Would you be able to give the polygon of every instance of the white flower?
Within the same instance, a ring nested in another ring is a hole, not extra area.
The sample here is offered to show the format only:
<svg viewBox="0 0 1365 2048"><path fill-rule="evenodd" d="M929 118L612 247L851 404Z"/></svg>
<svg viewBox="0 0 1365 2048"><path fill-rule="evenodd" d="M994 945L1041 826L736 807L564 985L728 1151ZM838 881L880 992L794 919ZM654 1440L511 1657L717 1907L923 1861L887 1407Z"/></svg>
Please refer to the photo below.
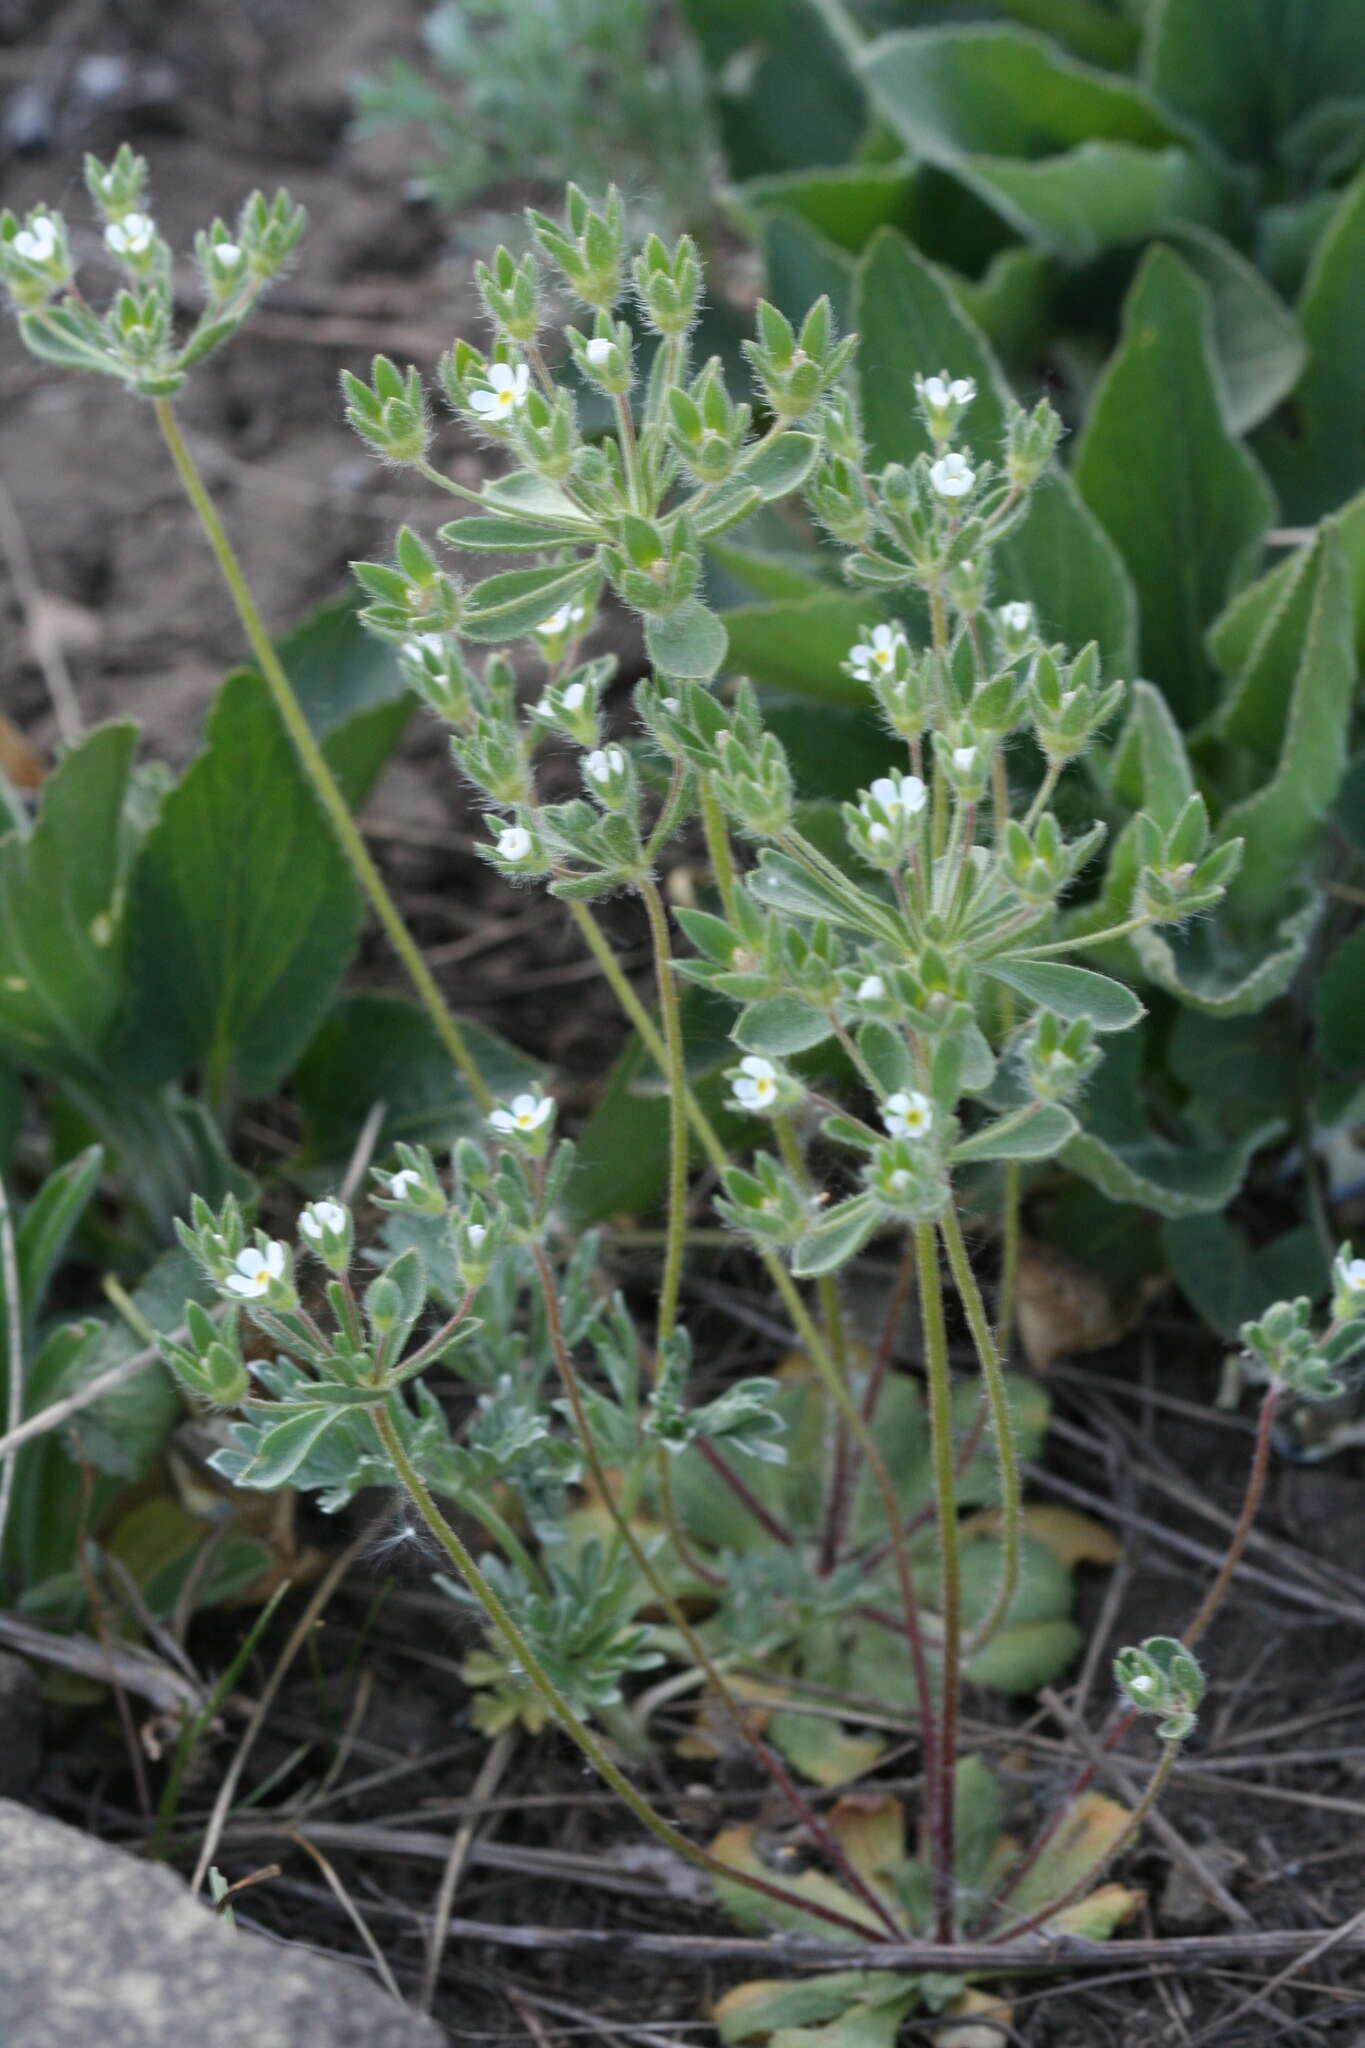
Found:
<svg viewBox="0 0 1365 2048"><path fill-rule="evenodd" d="M942 411L950 405L967 406L975 396L976 387L973 379L967 378L948 380L945 375L931 376L922 380L921 385L924 398L931 407Z"/></svg>
<svg viewBox="0 0 1365 2048"><path fill-rule="evenodd" d="M438 654L443 653L445 646L444 636L437 633L424 633L407 637L402 644L402 653L412 659L421 660L427 653Z"/></svg>
<svg viewBox="0 0 1365 2048"><path fill-rule="evenodd" d="M496 852L501 859L514 863L524 861L532 853L532 841L530 833L522 826L514 825L505 828L500 832L496 845Z"/></svg>
<svg viewBox="0 0 1365 2048"><path fill-rule="evenodd" d="M908 643L902 628L879 624L872 629L870 641L855 644L849 649L848 663L856 679L870 681L878 675L892 671L901 652L908 650Z"/></svg>
<svg viewBox="0 0 1365 2048"><path fill-rule="evenodd" d="M39 215L32 220L27 228L16 234L11 245L15 254L32 263L46 263L56 253L57 243L56 224L49 216Z"/></svg>
<svg viewBox="0 0 1365 2048"><path fill-rule="evenodd" d="M910 818L923 809L927 794L925 785L920 777L893 770L889 776L879 777L872 783L869 795L888 816L895 817L898 813ZM863 805L864 816L870 815L866 805Z"/></svg>
<svg viewBox="0 0 1365 2048"><path fill-rule="evenodd" d="M553 1098L527 1092L514 1097L506 1108L499 1107L490 1114L488 1121L495 1130L506 1134L535 1132L554 1115L555 1104Z"/></svg>
<svg viewBox="0 0 1365 2048"><path fill-rule="evenodd" d="M581 623L587 614L583 606L566 603L544 620L534 629L537 636L548 640L560 638L571 626Z"/></svg>
<svg viewBox="0 0 1365 2048"><path fill-rule="evenodd" d="M902 1192L910 1185L911 1176L908 1170L903 1168L896 1168L888 1177L888 1185L894 1192Z"/></svg>
<svg viewBox="0 0 1365 2048"><path fill-rule="evenodd" d="M420 1172L411 1168L403 1168L391 1176L389 1182L389 1197L396 1201L405 1201L411 1192L422 1189L423 1178Z"/></svg>
<svg viewBox="0 0 1365 2048"><path fill-rule="evenodd" d="M1335 1262L1334 1275L1339 1287L1353 1293L1365 1293L1365 1258L1356 1257L1347 1259L1344 1254L1339 1254Z"/></svg>
<svg viewBox="0 0 1365 2048"><path fill-rule="evenodd" d="M1000 622L1007 632L1021 637L1031 631L1033 626L1033 608L1030 603L1023 601L1013 601L1002 605L999 609Z"/></svg>
<svg viewBox="0 0 1365 2048"><path fill-rule="evenodd" d="M890 829L880 822L873 822L868 828L867 837L874 844L882 844L888 842L891 837Z"/></svg>
<svg viewBox="0 0 1365 2048"><path fill-rule="evenodd" d="M136 212L126 214L121 223L111 223L104 231L105 243L113 253L123 256L136 256L145 253L150 247L155 234L155 223L147 216Z"/></svg>
<svg viewBox="0 0 1365 2048"><path fill-rule="evenodd" d="M976 760L977 752L976 746L962 746L954 749L952 753L953 766L959 773L965 775L971 772Z"/></svg>
<svg viewBox="0 0 1365 2048"><path fill-rule="evenodd" d="M964 456L955 451L942 456L931 465L930 478L933 487L940 497L950 500L966 497L975 485L975 474Z"/></svg>
<svg viewBox="0 0 1365 2048"><path fill-rule="evenodd" d="M234 270L242 261L242 250L238 245L229 241L222 241L213 246L212 255L215 266L225 270Z"/></svg>
<svg viewBox="0 0 1365 2048"><path fill-rule="evenodd" d="M609 338L595 337L587 342L585 352L587 362L595 368L605 367L609 362L614 344Z"/></svg>
<svg viewBox="0 0 1365 2048"><path fill-rule="evenodd" d="M680 707L680 700L675 696L667 696L662 699L663 708L671 714L676 714Z"/></svg>
<svg viewBox="0 0 1365 2048"><path fill-rule="evenodd" d="M879 1001L885 997L886 991L885 982L880 975L873 974L865 978L860 984L857 991L858 1000L868 1002Z"/></svg>
<svg viewBox="0 0 1365 2048"><path fill-rule="evenodd" d="M499 419L507 416L524 403L529 385L529 370L526 364L519 364L515 370L505 363L492 363L487 370L487 385L473 389L469 395L469 404L473 411L485 419Z"/></svg>
<svg viewBox="0 0 1365 2048"><path fill-rule="evenodd" d="M580 681L572 683L562 692L561 703L563 710L569 713L574 713L583 705L587 694L587 685Z"/></svg>
<svg viewBox="0 0 1365 2048"><path fill-rule="evenodd" d="M750 1111L766 1108L772 1104L777 1095L777 1072L771 1062L759 1055L748 1055L741 1059L739 1073L732 1081L732 1095L736 1105Z"/></svg>
<svg viewBox="0 0 1365 2048"><path fill-rule="evenodd" d="M1129 1690L1143 1695L1149 1695L1156 1691L1157 1687L1155 1679L1149 1675L1140 1674L1129 1679L1128 1684Z"/></svg>
<svg viewBox="0 0 1365 2048"><path fill-rule="evenodd" d="M623 750L616 744L603 749L596 749L588 754L585 764L585 775L593 782L604 786L625 772L626 762Z"/></svg>
<svg viewBox="0 0 1365 2048"><path fill-rule="evenodd" d="M889 1097L883 1105L881 1113L886 1128L892 1136L925 1137L932 1131L933 1121L932 1107L927 1097L916 1091L899 1091Z"/></svg>
<svg viewBox="0 0 1365 2048"><path fill-rule="evenodd" d="M466 1236L470 1249L477 1252L482 1246L488 1234L487 1226L479 1224L472 1224L467 1227Z"/></svg>
<svg viewBox="0 0 1365 2048"><path fill-rule="evenodd" d="M325 1233L340 1235L346 1228L347 1212L340 1204L326 1199L314 1203L304 1209L299 1218L298 1228L302 1234L314 1243L320 1243Z"/></svg>
<svg viewBox="0 0 1365 2048"><path fill-rule="evenodd" d="M255 1247L248 1247L236 1256L234 1271L227 1276L225 1286L233 1293L243 1298L255 1299L264 1297L270 1290L272 1283L283 1278L286 1268L286 1250L282 1242L271 1240L267 1245L264 1253Z"/></svg>

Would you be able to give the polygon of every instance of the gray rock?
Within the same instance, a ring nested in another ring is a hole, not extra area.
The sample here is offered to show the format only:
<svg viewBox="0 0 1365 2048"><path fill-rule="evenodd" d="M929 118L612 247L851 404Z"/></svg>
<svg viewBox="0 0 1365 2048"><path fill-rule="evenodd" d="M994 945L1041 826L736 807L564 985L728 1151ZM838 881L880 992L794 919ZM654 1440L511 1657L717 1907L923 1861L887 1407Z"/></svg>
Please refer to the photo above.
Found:
<svg viewBox="0 0 1365 2048"><path fill-rule="evenodd" d="M0 1652L0 1798L26 1798L33 1795L41 1761L41 1690L36 1676L24 1659Z"/></svg>
<svg viewBox="0 0 1365 2048"><path fill-rule="evenodd" d="M224 1927L172 1870L140 1861L29 1808L0 1800L0 2039L6 2048L209 2048L439 2048L447 2037L433 2023L400 2009L359 1970Z"/></svg>

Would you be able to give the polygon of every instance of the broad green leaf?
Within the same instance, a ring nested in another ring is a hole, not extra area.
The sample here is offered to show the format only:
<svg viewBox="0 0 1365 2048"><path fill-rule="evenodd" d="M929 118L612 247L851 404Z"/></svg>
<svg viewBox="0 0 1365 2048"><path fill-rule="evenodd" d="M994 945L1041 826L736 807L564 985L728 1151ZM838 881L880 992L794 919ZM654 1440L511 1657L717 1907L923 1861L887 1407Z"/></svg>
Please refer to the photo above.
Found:
<svg viewBox="0 0 1365 2048"><path fill-rule="evenodd" d="M884 1097L912 1087L915 1076L913 1061L903 1032L881 1020L869 1020L860 1027L858 1034L858 1047L863 1059L874 1075Z"/></svg>
<svg viewBox="0 0 1365 2048"><path fill-rule="evenodd" d="M1070 58L1044 37L1013 26L973 26L900 30L871 43L864 54L863 67L870 91L897 131L920 158L951 164L972 153L1035 162L1091 140L1119 141L1156 149L1186 140L1184 134L1143 87Z"/></svg>
<svg viewBox="0 0 1365 2048"><path fill-rule="evenodd" d="M1165 829L1172 824L1196 788L1184 741L1164 696L1150 684L1139 680L1133 686L1128 717L1109 765L1109 780L1114 790L1134 810L1144 809Z"/></svg>
<svg viewBox="0 0 1365 2048"><path fill-rule="evenodd" d="M894 2048L901 2021L919 1997L919 1979L896 1974L849 1971L788 1980L754 1980L728 1990L714 2007L713 2018L724 2045L758 2041L787 2048Z"/></svg>
<svg viewBox="0 0 1365 2048"><path fill-rule="evenodd" d="M727 659L727 629L720 617L695 598L688 598L672 612L648 617L645 629L646 646L651 661L662 677L708 681Z"/></svg>
<svg viewBox="0 0 1365 2048"><path fill-rule="evenodd" d="M1282 568L1289 573L1271 572L1277 578L1273 608L1263 613L1261 626L1215 715L1216 726L1226 737L1248 747L1273 763L1280 754L1293 693L1293 682L1319 588L1321 540L1316 538L1310 547L1298 550ZM1217 627L1209 635L1211 649ZM1266 579L1252 589L1263 590Z"/></svg>
<svg viewBox="0 0 1365 2048"><path fill-rule="evenodd" d="M26 1326L32 1329L49 1283L69 1239L93 1196L104 1161L103 1149L95 1144L54 1170L24 1210L15 1235L20 1297ZM0 1269L0 1301L4 1300L4 1273Z"/></svg>
<svg viewBox="0 0 1365 2048"><path fill-rule="evenodd" d="M1145 1013L1143 1004L1127 986L1092 970L1056 962L1022 960L990 963L985 970L989 976L1023 994L1030 1002L1048 1009L1069 1021L1087 1017L1097 1030L1107 1032L1126 1030L1139 1022Z"/></svg>
<svg viewBox="0 0 1365 2048"><path fill-rule="evenodd" d="M1304 1294L1317 1299L1329 1284L1328 1261L1311 1226L1298 1226L1262 1248L1254 1249L1244 1232L1222 1216L1210 1214L1163 1224L1163 1240L1172 1276L1200 1315L1227 1341L1236 1342L1242 1322L1258 1317L1273 1300Z"/></svg>
<svg viewBox="0 0 1365 2048"><path fill-rule="evenodd" d="M1272 619L1283 611L1290 589L1297 583L1316 536L1305 545L1294 550L1259 579L1237 595L1209 629L1208 649L1223 674L1238 680L1237 689L1220 714L1234 736L1273 756L1278 750L1282 724L1274 724L1267 739L1257 718L1242 719L1240 711L1234 714L1231 706L1246 685L1247 673L1272 644L1268 636ZM1332 519L1352 580L1357 658L1365 666L1365 493L1361 493L1341 508ZM1295 627L1287 620L1282 630L1291 637Z"/></svg>
<svg viewBox="0 0 1365 2048"><path fill-rule="evenodd" d="M200 1068L213 1095L233 1076L244 1095L264 1094L287 1072L318 1023L355 946L360 923L360 901L345 859L293 752L261 679L243 670L225 681L209 719L205 748L165 800L130 880L127 917L129 984L121 1063L138 1082L157 1083Z"/></svg>
<svg viewBox="0 0 1365 2048"><path fill-rule="evenodd" d="M1142 72L1162 101L1177 114L1198 124L1226 155L1267 168L1274 164L1283 134L1304 114L1331 100L1365 92L1365 45L1357 0L1160 0L1150 9Z"/></svg>
<svg viewBox="0 0 1365 2048"><path fill-rule="evenodd" d="M1138 19L1144 0L1127 9L1127 19L1122 6L1116 12L1106 0L999 0L1002 11L1068 47L1078 57L1095 64L1127 70L1139 47Z"/></svg>
<svg viewBox="0 0 1365 2048"><path fill-rule="evenodd" d="M1115 1800L1090 1791L1074 1803L1040 1855L1008 1895L1010 1916L1022 1915L1044 1907L1071 1889L1085 1874L1103 1861L1129 1825L1129 1811Z"/></svg>
<svg viewBox="0 0 1365 2048"><path fill-rule="evenodd" d="M868 120L862 85L852 67L852 39L836 36L817 0L684 0L683 13L700 46L711 80L726 162L733 178L742 179L814 165L842 165L856 153Z"/></svg>
<svg viewBox="0 0 1365 2048"><path fill-rule="evenodd" d="M1141 1080L1145 1033L1143 1028L1115 1039L1080 1105L1084 1128L1067 1143L1062 1160L1112 1201L1135 1203L1168 1218L1222 1210L1238 1191L1253 1153L1283 1129L1283 1119L1270 1116L1227 1143L1184 1144L1152 1127L1142 1096Z"/></svg>
<svg viewBox="0 0 1365 2048"><path fill-rule="evenodd" d="M399 1141L440 1145L482 1128L482 1115L424 1011L406 997L361 992L342 997L331 1010L295 1067L291 1088L303 1116L305 1138L296 1168L340 1167L348 1159L375 1103L384 1103L385 1113L375 1147L377 1156ZM473 1057L492 1095L503 1100L543 1079L542 1065L481 1025L464 1020L461 1027Z"/></svg>
<svg viewBox="0 0 1365 2048"><path fill-rule="evenodd" d="M476 642L497 643L530 633L561 605L578 599L598 576L596 558L567 565L507 571L486 579L468 590L460 622L461 635Z"/></svg>
<svg viewBox="0 0 1365 2048"><path fill-rule="evenodd" d="M856 256L879 227L890 226L914 235L919 211L913 200L919 168L903 159L889 164L857 162L827 169L801 170L751 180L734 191L731 201L740 220L756 233L769 214L788 215L849 255Z"/></svg>
<svg viewBox="0 0 1365 2048"><path fill-rule="evenodd" d="M879 914L871 904L860 907L854 899L847 900L828 883L810 873L789 857L765 848L759 866L749 879L750 890L759 901L794 916L823 920L884 936L894 929L887 914Z"/></svg>
<svg viewBox="0 0 1365 2048"><path fill-rule="evenodd" d="M45 784L36 823L26 837L15 831L0 839L0 1043L19 1063L62 1074L96 1067L122 993L122 887L128 847L123 823L137 728L123 722L96 728L67 752Z"/></svg>
<svg viewBox="0 0 1365 2048"><path fill-rule="evenodd" d="M1031 1694L1054 1678L1074 1660L1085 1639L1082 1630L1068 1618L1058 1617L1006 1623L965 1665L964 1674L970 1682L990 1686L1009 1695Z"/></svg>
<svg viewBox="0 0 1365 2048"><path fill-rule="evenodd" d="M483 486L482 497L494 511L590 531L593 523L578 505L551 481L530 470L518 470L489 480Z"/></svg>
<svg viewBox="0 0 1365 2048"><path fill-rule="evenodd" d="M827 295L838 331L845 331L849 325L855 259L802 222L785 214L774 214L764 223L761 239L765 293L796 325L817 299Z"/></svg>
<svg viewBox="0 0 1365 2048"><path fill-rule="evenodd" d="M785 1058L823 1042L832 1035L831 1020L795 996L779 996L768 1000L750 1004L740 1013L733 1030L734 1039L743 1049L779 1059Z"/></svg>
<svg viewBox="0 0 1365 2048"><path fill-rule="evenodd" d="M1247 841L1242 865L1227 898L1229 911L1244 916L1268 915L1281 903L1284 891L1321 832L1346 770L1348 729L1357 675L1352 594L1344 556L1335 534L1327 528L1318 546L1312 606L1286 709L1284 741L1274 776L1265 786L1224 813L1217 828L1220 839L1242 836Z"/></svg>
<svg viewBox="0 0 1365 2048"><path fill-rule="evenodd" d="M1188 137L1139 86L1066 57L1054 44L1018 28L971 27L904 30L872 43L862 59L872 97L916 156L952 170L1020 233L1073 260L1083 260L1176 218L1217 219L1220 199L1210 175L1185 146Z"/></svg>
<svg viewBox="0 0 1365 2048"><path fill-rule="evenodd" d="M1365 1069L1365 923L1358 926L1338 945L1315 980L1312 993L1318 1053L1329 1066L1345 1073Z"/></svg>
<svg viewBox="0 0 1365 2048"><path fill-rule="evenodd" d="M1269 422L1258 436L1257 449L1280 495L1284 517L1294 523L1312 523L1360 490L1365 479L1365 362L1358 344L1361 320L1360 278L1365 267L1365 174L1363 170L1345 193L1315 250L1296 311L1309 351L1308 362L1283 416Z"/></svg>
<svg viewBox="0 0 1365 2048"><path fill-rule="evenodd" d="M1079 1129L1076 1118L1061 1104L1046 1104L1026 1111L1012 1113L989 1124L955 1146L949 1156L954 1164L969 1164L995 1160L1039 1160L1053 1156Z"/></svg>
<svg viewBox="0 0 1365 2048"><path fill-rule="evenodd" d="M1092 404L1075 463L1076 484L1125 559L1141 599L1140 651L1143 668L1161 687L1186 728L1213 707L1214 683L1203 648L1205 629L1252 569L1274 512L1274 499L1256 463L1229 433L1222 417L1214 368L1209 293L1168 249L1157 247L1148 252L1125 303L1122 339Z"/></svg>
<svg viewBox="0 0 1365 2048"><path fill-rule="evenodd" d="M854 596L833 592L766 604L738 607L723 614L729 638L729 666L760 684L775 686L821 703L866 705L869 688L841 670L852 646L862 641L867 628L894 615L897 593L888 598L876 593ZM906 592L907 610L919 602L913 593Z"/></svg>
<svg viewBox="0 0 1365 2048"><path fill-rule="evenodd" d="M1227 1017L1257 1012L1287 991L1303 963L1323 909L1319 891L1306 887L1288 892L1271 917L1240 928L1225 904L1210 917L1185 928L1147 927L1133 934L1131 945L1147 977L1186 1004L1212 1016Z"/></svg>
<svg viewBox="0 0 1365 2048"><path fill-rule="evenodd" d="M610 1073L599 1100L577 1140L574 1173L566 1201L579 1226L622 1214L639 1214L653 1208L665 1188L669 1153L668 1099L661 1075L639 1037L633 1033ZM721 1071L737 1062L731 1031L735 1012L732 1002L695 986L682 990L681 1006L688 1079L724 1141L732 1143L745 1131L746 1120L735 1117L724 1107L729 1093Z"/></svg>
<svg viewBox="0 0 1365 2048"><path fill-rule="evenodd" d="M1216 189L1203 165L1188 152L1177 148L1150 150L1119 142L1091 141L1058 156L1034 162L972 158L963 162L958 173L1019 233L1070 263L1085 263L1111 249L1185 222L1215 224L1222 218Z"/></svg>
<svg viewBox="0 0 1365 2048"><path fill-rule="evenodd" d="M934 367L977 380L977 395L965 421L963 440L984 454L995 454L1003 437L1008 385L989 347L964 315L942 278L898 237L886 231L875 237L860 267L855 325L863 338L859 358L860 391L872 465L909 462L930 446L913 390L915 373ZM1077 646L1095 638L1107 662L1121 671L1131 666L1135 652L1135 603L1132 588L1115 548L1062 472L1054 470L1038 484L1023 526L1004 540L995 554L997 598L1032 600L1046 634Z"/></svg>
<svg viewBox="0 0 1365 2048"><path fill-rule="evenodd" d="M1252 265L1222 236L1194 224L1166 225L1161 233L1210 292L1213 358L1223 415L1230 432L1243 435L1265 418L1293 387L1306 361L1307 345L1295 317Z"/></svg>
<svg viewBox="0 0 1365 2048"><path fill-rule="evenodd" d="M350 598L320 607L284 638L277 649L309 723L351 808L360 807L412 714L414 699L403 683L392 646L369 632L359 623L357 602Z"/></svg>
<svg viewBox="0 0 1365 2048"><path fill-rule="evenodd" d="M845 707L796 700L774 691L765 692L763 708L765 724L782 743L799 797L803 800L852 801L886 770L891 753L885 733L875 725L863 707Z"/></svg>

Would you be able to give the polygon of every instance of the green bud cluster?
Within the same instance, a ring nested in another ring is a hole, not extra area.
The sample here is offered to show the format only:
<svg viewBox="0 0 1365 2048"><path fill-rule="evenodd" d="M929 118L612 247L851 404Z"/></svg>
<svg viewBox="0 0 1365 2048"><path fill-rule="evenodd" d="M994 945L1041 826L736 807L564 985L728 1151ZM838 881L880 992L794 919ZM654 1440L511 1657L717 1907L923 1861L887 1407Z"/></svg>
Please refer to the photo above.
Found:
<svg viewBox="0 0 1365 2048"><path fill-rule="evenodd" d="M1114 1677L1123 1698L1140 1713L1159 1717L1156 1733L1164 1742L1181 1743L1193 1732L1205 1687L1204 1675L1194 1655L1177 1639L1158 1635L1119 1652L1114 1663Z"/></svg>

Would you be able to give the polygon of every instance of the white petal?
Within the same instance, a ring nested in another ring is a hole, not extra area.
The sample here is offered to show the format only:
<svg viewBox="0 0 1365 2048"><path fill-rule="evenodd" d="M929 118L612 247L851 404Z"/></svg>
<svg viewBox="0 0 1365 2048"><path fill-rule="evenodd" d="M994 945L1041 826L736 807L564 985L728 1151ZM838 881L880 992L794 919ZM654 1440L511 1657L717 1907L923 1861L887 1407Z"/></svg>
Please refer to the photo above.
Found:
<svg viewBox="0 0 1365 2048"><path fill-rule="evenodd" d="M771 1062L762 1056L750 1054L742 1058L739 1064L742 1072L756 1079L774 1081L776 1070Z"/></svg>
<svg viewBox="0 0 1365 2048"><path fill-rule="evenodd" d="M493 391L478 387L470 392L468 401L471 409L481 416L486 417L494 415L502 409L501 401Z"/></svg>
<svg viewBox="0 0 1365 2048"><path fill-rule="evenodd" d="M508 1133L513 1132L517 1127L515 1117L505 1109L497 1109L490 1113L488 1121L497 1130Z"/></svg>

